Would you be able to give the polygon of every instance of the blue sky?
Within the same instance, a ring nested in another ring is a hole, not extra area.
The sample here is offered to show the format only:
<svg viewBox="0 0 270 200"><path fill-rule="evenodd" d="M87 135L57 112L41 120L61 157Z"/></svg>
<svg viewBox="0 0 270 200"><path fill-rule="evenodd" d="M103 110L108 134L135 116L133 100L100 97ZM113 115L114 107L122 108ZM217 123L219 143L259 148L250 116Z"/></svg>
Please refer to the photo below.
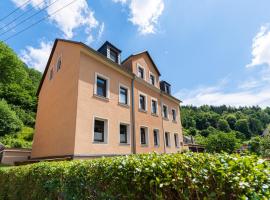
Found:
<svg viewBox="0 0 270 200"><path fill-rule="evenodd" d="M4 16L27 1L28 3L12 15L0 22L0 39L4 40L45 16L51 16L39 24L20 34L6 41L28 65L42 71L45 66L54 38L64 38L83 42L97 49L104 41L109 40L123 51L122 59L133 53L147 49L154 59L162 74L162 79L166 80L172 84L173 94L182 100L186 104L200 105L205 104L219 105L224 104L237 106L242 105L259 105L264 107L270 104L270 0L257 1L253 0L130 0L102 0L98 1L72 0L4 0L0 1L0 19ZM16 27L20 21L40 11L39 13L22 24ZM53 13L69 3L72 3L55 14ZM16 18L18 19L8 26L8 22ZM22 18L17 17L26 12Z"/></svg>

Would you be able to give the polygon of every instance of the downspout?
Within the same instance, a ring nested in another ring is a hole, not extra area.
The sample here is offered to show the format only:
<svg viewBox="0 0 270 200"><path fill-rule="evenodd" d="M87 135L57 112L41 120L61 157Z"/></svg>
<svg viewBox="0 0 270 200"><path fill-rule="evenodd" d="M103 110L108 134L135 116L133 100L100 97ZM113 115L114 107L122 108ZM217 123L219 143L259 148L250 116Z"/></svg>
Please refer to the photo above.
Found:
<svg viewBox="0 0 270 200"><path fill-rule="evenodd" d="M161 112L162 126L162 130L163 134L162 132L163 138L163 143L164 149L164 153L166 153L166 142L165 133L164 126L163 111L163 106L162 95L160 92L161 106Z"/></svg>
<svg viewBox="0 0 270 200"><path fill-rule="evenodd" d="M132 148L132 153L135 154L136 154L136 139L135 124L135 110L134 106L135 108L134 103L135 105L134 100L134 85L135 77L133 76L131 83L131 105L132 109L131 107L132 111L131 109L132 115L131 113L132 121L132 144L131 142Z"/></svg>

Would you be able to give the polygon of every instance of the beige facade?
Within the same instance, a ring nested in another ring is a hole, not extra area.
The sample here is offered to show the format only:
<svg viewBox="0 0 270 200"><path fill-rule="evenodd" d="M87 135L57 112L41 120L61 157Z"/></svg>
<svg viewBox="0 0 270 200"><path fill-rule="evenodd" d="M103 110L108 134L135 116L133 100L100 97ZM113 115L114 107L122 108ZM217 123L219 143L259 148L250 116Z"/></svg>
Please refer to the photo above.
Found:
<svg viewBox="0 0 270 200"><path fill-rule="evenodd" d="M121 155L150 152L171 153L182 151L183 147L183 140L180 116L180 101L160 89L159 72L149 54L145 52L130 56L121 64L112 61L105 56L82 43L63 40L56 40L41 82L38 94L38 108L32 154L31 159L40 158L71 156L75 158ZM106 87L102 91L106 96L100 96L99 77L106 83ZM120 92L121 88L125 93L125 103L120 103ZM157 103L156 114L153 114L152 101ZM163 105L167 106L167 118L164 118ZM140 79L139 66L143 71L144 77ZM97 130L101 125L102 140ZM173 121L173 111L175 117Z"/></svg>

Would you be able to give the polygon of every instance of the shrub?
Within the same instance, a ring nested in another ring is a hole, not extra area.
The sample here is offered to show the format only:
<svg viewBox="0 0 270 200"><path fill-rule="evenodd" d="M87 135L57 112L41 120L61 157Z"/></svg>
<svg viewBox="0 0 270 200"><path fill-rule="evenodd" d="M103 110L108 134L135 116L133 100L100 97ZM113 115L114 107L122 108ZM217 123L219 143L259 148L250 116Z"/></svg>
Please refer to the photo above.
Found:
<svg viewBox="0 0 270 200"><path fill-rule="evenodd" d="M239 155L217 154L213 155L209 154L198 154L186 153L184 154L165 154L161 155L153 154L137 155L109 158L104 158L92 160L55 162L43 162L25 166L0 168L0 199L10 200L13 199L19 200L48 199L83 200L90 199L233 199L270 199L270 193L269 189L270 181L270 168L269 163L253 155L240 157Z"/></svg>
<svg viewBox="0 0 270 200"><path fill-rule="evenodd" d="M21 130L23 124L22 124L21 120L17 117L15 112L11 110L8 104L4 100L0 100L0 136L3 135Z"/></svg>
<svg viewBox="0 0 270 200"><path fill-rule="evenodd" d="M231 153L239 147L239 141L236 137L234 132L227 133L219 132L218 133L209 135L209 136L206 140L206 150L209 152L214 152L219 153L223 151L226 152Z"/></svg>

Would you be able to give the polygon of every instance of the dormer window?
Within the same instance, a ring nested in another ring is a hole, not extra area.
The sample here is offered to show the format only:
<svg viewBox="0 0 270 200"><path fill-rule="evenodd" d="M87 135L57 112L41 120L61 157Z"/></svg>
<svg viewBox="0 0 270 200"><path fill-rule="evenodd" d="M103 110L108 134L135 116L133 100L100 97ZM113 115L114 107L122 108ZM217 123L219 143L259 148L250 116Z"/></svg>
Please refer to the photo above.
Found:
<svg viewBox="0 0 270 200"><path fill-rule="evenodd" d="M118 58L117 59L117 54L114 50L110 48L110 50L109 57L112 61L117 62Z"/></svg>
<svg viewBox="0 0 270 200"><path fill-rule="evenodd" d="M137 73L138 77L142 78L143 80L145 76L144 68L139 65L137 65Z"/></svg>
<svg viewBox="0 0 270 200"><path fill-rule="evenodd" d="M164 92L170 95L171 93L171 85L165 81L161 81L160 84L160 89Z"/></svg>

